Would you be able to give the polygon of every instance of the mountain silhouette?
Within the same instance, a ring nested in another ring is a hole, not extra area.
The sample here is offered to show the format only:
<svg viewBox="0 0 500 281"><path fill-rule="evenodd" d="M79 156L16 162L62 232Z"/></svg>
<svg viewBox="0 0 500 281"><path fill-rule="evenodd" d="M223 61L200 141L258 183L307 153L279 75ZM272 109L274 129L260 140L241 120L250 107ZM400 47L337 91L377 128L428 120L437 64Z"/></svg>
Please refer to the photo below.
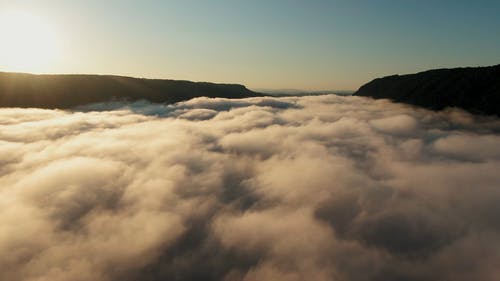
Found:
<svg viewBox="0 0 500 281"><path fill-rule="evenodd" d="M439 110L449 107L458 107L474 113L493 115L500 116L500 65L485 67L473 67L431 70L414 74L404 75L394 75L376 79L362 86L354 95L372 97L376 99L387 98L397 102L402 102L435 110Z"/></svg>
<svg viewBox="0 0 500 281"><path fill-rule="evenodd" d="M229 98L240 98L262 96L262 94L254 92L239 84L220 84L204 82L195 82L179 80L147 79L107 75L38 75L19 73L12 73L0 72L0 107L27 107L50 108L68 108L92 103L112 101L125 101L144 100L155 102L173 103L201 96Z"/></svg>

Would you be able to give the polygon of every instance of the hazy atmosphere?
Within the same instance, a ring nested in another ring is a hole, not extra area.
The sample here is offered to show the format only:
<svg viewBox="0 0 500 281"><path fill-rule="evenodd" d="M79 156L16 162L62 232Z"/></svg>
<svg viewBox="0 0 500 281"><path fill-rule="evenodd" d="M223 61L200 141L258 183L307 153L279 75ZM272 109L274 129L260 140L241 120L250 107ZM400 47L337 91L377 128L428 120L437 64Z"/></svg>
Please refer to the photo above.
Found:
<svg viewBox="0 0 500 281"><path fill-rule="evenodd" d="M0 0L0 281L456 281L500 281L500 23L500 1L334 0L330 1L260 0L253 1L11 0Z"/></svg>
<svg viewBox="0 0 500 281"><path fill-rule="evenodd" d="M355 90L364 83L377 77L398 73L410 73L432 68L489 65L500 62L498 29L500 31L500 2L495 0L468 1L464 0L419 1L413 0L381 0L371 1L323 0L303 1L273 0L241 1L221 0L209 1L195 0L143 1L121 0L0 0L0 30L10 29L12 25L25 25L22 29L28 35L20 38L5 31L0 48L0 70L45 73L84 73L114 74L153 78L171 78L201 81L241 83L253 89L351 90ZM11 48L3 43L17 40L26 45L37 45L36 51L17 46L13 47L18 55L5 54Z"/></svg>

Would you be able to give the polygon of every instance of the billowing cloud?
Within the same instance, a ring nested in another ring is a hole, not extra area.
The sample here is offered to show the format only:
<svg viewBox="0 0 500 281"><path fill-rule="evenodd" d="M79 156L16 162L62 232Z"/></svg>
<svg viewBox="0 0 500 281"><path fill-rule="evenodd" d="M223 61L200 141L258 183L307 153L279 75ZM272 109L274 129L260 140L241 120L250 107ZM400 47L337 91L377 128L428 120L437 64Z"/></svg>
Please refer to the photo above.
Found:
<svg viewBox="0 0 500 281"><path fill-rule="evenodd" d="M0 109L0 266L0 280L20 281L209 280L497 280L500 270L500 119L476 116L457 110L449 110L437 113L380 100L327 95L311 97L257 98L238 100L199 98L173 105L151 104L146 102L97 104L71 112L33 109Z"/></svg>

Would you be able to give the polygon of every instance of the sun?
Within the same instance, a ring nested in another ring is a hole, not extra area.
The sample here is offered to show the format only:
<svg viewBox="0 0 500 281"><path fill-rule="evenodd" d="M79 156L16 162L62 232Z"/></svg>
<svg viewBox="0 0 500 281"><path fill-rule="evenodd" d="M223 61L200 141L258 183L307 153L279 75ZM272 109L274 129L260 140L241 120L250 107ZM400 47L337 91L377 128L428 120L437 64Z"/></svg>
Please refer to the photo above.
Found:
<svg viewBox="0 0 500 281"><path fill-rule="evenodd" d="M43 72L50 70L60 60L62 51L60 41L57 32L48 22L29 13L18 11L9 11L7 12L0 12L0 69L4 71Z"/></svg>

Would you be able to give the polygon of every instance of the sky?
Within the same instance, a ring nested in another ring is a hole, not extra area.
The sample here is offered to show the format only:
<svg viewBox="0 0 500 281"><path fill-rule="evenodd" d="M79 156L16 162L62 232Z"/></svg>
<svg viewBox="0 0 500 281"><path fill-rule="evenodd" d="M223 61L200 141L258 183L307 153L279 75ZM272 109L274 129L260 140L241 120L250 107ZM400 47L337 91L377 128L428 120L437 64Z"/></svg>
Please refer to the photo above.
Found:
<svg viewBox="0 0 500 281"><path fill-rule="evenodd" d="M500 1L493 0L473 1L420 1L414 0L330 1L258 0L254 1L206 0L163 1L95 0L0 0L0 13L8 11L20 11L38 18L33 24L45 23L53 36L37 36L54 42L37 42L36 31L26 32L25 49L39 47L38 53L31 56L23 55L20 50L8 55L7 49L2 49L4 61L0 60L0 70L42 73L81 73L112 74L151 78L163 78L232 83L241 83L253 89L354 90L374 78L399 73L411 73L432 68L493 65L500 63ZM16 65L16 56L48 58L50 53L52 57L41 67L35 68L30 62ZM17 31L16 24L8 24L11 33ZM23 49L15 45L10 50ZM28 25L27 30L38 30Z"/></svg>

